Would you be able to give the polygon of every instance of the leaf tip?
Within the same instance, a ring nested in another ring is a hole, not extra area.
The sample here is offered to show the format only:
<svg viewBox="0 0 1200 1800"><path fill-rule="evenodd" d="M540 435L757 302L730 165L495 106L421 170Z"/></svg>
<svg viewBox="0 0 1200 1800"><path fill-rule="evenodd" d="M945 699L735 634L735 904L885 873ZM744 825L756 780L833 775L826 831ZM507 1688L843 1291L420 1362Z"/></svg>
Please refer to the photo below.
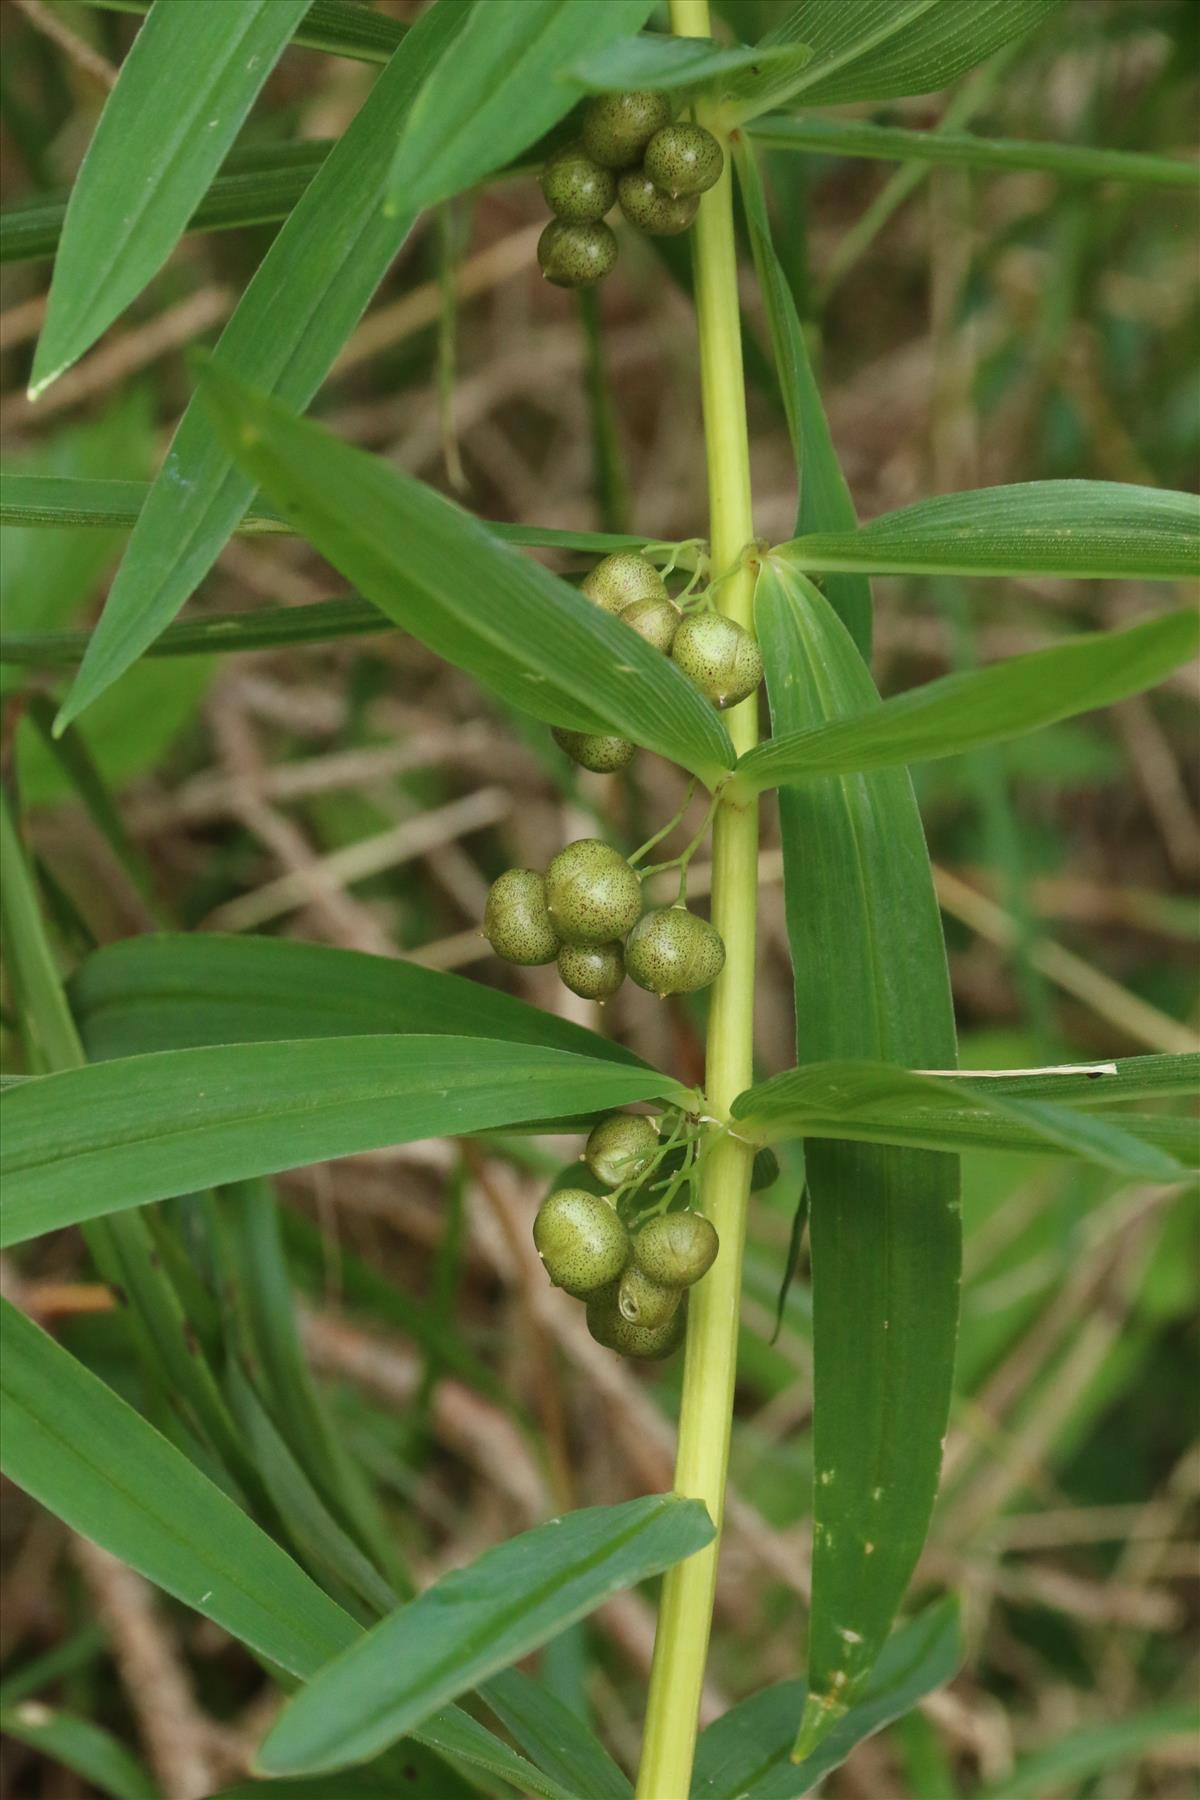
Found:
<svg viewBox="0 0 1200 1800"><path fill-rule="evenodd" d="M799 1731L790 1753L790 1761L794 1764L803 1763L816 1749L836 1722L847 1711L846 1704L825 1696L809 1694L806 1698Z"/></svg>

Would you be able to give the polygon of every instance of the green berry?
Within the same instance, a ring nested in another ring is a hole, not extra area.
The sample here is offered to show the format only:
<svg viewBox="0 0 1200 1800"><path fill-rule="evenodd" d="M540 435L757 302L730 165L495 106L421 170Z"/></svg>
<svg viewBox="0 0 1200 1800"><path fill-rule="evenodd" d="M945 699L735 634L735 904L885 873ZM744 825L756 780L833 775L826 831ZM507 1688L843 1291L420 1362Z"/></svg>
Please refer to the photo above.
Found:
<svg viewBox="0 0 1200 1800"><path fill-rule="evenodd" d="M578 946L603 945L624 937L636 923L643 907L639 877L617 850L597 839L582 839L570 844L553 858L546 873L546 902L549 916L563 943Z"/></svg>
<svg viewBox="0 0 1200 1800"><path fill-rule="evenodd" d="M659 1147L659 1134L655 1120L645 1115L614 1113L599 1121L590 1133L585 1146L584 1159L591 1171L602 1184L614 1188L641 1177L651 1167Z"/></svg>
<svg viewBox="0 0 1200 1800"><path fill-rule="evenodd" d="M591 159L580 144L571 144L557 152L546 164L541 177L542 191L548 206L558 219L571 224L591 223L601 220L612 207L617 197L617 180L612 171Z"/></svg>
<svg viewBox="0 0 1200 1800"><path fill-rule="evenodd" d="M533 1240L552 1282L576 1297L584 1297L617 1281L627 1263L630 1250L628 1232L609 1200L578 1188L562 1188L546 1196L533 1223Z"/></svg>
<svg viewBox="0 0 1200 1800"><path fill-rule="evenodd" d="M667 125L655 135L646 148L644 159L644 174L658 187L671 196L697 196L713 187L720 177L724 164L724 155L716 138L702 126L683 121Z"/></svg>
<svg viewBox="0 0 1200 1800"><path fill-rule="evenodd" d="M677 606L665 594L661 597L649 596L634 602L621 611L620 617L648 643L665 655L670 653L682 616Z"/></svg>
<svg viewBox="0 0 1200 1800"><path fill-rule="evenodd" d="M672 196L655 185L642 168L627 170L619 177L618 194L622 213L631 225L647 235L666 237L682 234L694 223L699 207L699 194Z"/></svg>
<svg viewBox="0 0 1200 1800"><path fill-rule="evenodd" d="M780 1169L777 1157L769 1147L763 1147L756 1154L753 1160L750 1185L752 1191L758 1192L768 1190L779 1177Z"/></svg>
<svg viewBox="0 0 1200 1800"><path fill-rule="evenodd" d="M618 1297L618 1285L616 1281L589 1297L587 1308L587 1327L595 1340L627 1357L642 1360L655 1360L667 1357L676 1349L684 1336L687 1310L686 1303L679 1305L664 1325L648 1327L632 1323L621 1314Z"/></svg>
<svg viewBox="0 0 1200 1800"><path fill-rule="evenodd" d="M667 995L697 991L710 985L725 964L725 946L713 924L679 906L652 910L638 922L628 937L625 954L627 974L640 986L664 999Z"/></svg>
<svg viewBox="0 0 1200 1800"><path fill-rule="evenodd" d="M686 617L676 634L671 653L672 659L698 690L720 708L734 705L754 692L762 681L763 667L761 653L755 639L737 623L716 612L706 611Z"/></svg>
<svg viewBox="0 0 1200 1800"><path fill-rule="evenodd" d="M666 584L656 567L638 552L624 551L607 556L593 568L581 583L581 591L603 610L620 615L635 602L646 599L662 600L667 598Z"/></svg>
<svg viewBox="0 0 1200 1800"><path fill-rule="evenodd" d="M603 1002L617 992L626 977L622 944L617 941L595 946L564 945L557 958L559 975L566 987L582 998Z"/></svg>
<svg viewBox="0 0 1200 1800"><path fill-rule="evenodd" d="M585 769L598 773L610 773L627 766L633 759L635 752L634 744L617 736L577 732L553 727L552 734L555 741L571 760Z"/></svg>
<svg viewBox="0 0 1200 1800"><path fill-rule="evenodd" d="M555 219L550 222L542 233L537 246L537 258L545 278L554 285L572 289L592 285L609 274L616 262L618 248L616 239L610 228L602 221L574 224Z"/></svg>
<svg viewBox="0 0 1200 1800"><path fill-rule="evenodd" d="M672 1319L680 1304L682 1295L680 1286L665 1287L649 1278L637 1265L630 1265L624 1270L618 1285L617 1304L622 1317L630 1324L652 1330L664 1326Z"/></svg>
<svg viewBox="0 0 1200 1800"><path fill-rule="evenodd" d="M492 884L486 902L483 932L496 954L510 962L525 966L543 965L554 960L561 944L547 911L545 880L535 870L509 869Z"/></svg>
<svg viewBox="0 0 1200 1800"><path fill-rule="evenodd" d="M707 1218L690 1210L661 1215L647 1222L633 1240L633 1260L643 1275L663 1287L679 1289L691 1286L705 1275L715 1260L719 1247L718 1233Z"/></svg>
<svg viewBox="0 0 1200 1800"><path fill-rule="evenodd" d="M630 167L640 161L647 146L655 134L671 122L671 103L664 93L636 91L601 95L591 99L584 111L582 125L583 146L590 157L607 168L618 169Z"/></svg>

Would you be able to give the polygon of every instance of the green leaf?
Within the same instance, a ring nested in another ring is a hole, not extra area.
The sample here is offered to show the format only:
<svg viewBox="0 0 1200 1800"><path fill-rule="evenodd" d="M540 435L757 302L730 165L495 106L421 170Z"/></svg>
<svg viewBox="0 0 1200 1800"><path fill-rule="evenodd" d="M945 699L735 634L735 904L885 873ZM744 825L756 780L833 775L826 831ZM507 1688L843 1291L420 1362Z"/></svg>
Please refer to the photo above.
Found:
<svg viewBox="0 0 1200 1800"><path fill-rule="evenodd" d="M181 933L144 935L109 945L87 958L68 984L69 999L91 1061L211 1045L404 1032L498 1039L514 1044L542 1045L650 1072L647 1065L624 1047L592 1031L472 980L409 963L297 940Z"/></svg>
<svg viewBox="0 0 1200 1800"><path fill-rule="evenodd" d="M581 1719L545 1686L511 1667L482 1685L478 1694L514 1739L544 1773L556 1780L570 1796L586 1795L589 1800L630 1800L633 1791L629 1780Z"/></svg>
<svg viewBox="0 0 1200 1800"><path fill-rule="evenodd" d="M742 90L737 77L763 77L777 81L804 67L812 54L806 45L782 46L771 49L749 46L722 47L709 38L676 37L657 33L644 33L613 44L570 66L570 80L587 93L651 90L687 94L705 91L719 97Z"/></svg>
<svg viewBox="0 0 1200 1800"><path fill-rule="evenodd" d="M584 0L489 0L486 6L474 6L459 40L430 73L402 129L388 185L387 205L394 211L419 211L449 198L505 164L536 141L572 108L577 93L561 78L565 67L642 26L655 0L606 0L601 7Z"/></svg>
<svg viewBox="0 0 1200 1800"><path fill-rule="evenodd" d="M36 1701L31 1701L0 1711L0 1731L36 1750L42 1757L81 1776L93 1788L118 1800L161 1800L161 1792L146 1771L113 1735L86 1719Z"/></svg>
<svg viewBox="0 0 1200 1800"><path fill-rule="evenodd" d="M436 4L407 34L362 107L277 235L223 333L215 354L228 367L241 371L296 406L305 406L325 377L407 234L412 219L386 218L381 207L387 164L409 106L429 70L462 26L462 10ZM91 645L60 716L64 724L83 710L132 663L170 621L209 570L248 507L254 489L213 433L208 413L193 400L186 411L131 538Z"/></svg>
<svg viewBox="0 0 1200 1800"><path fill-rule="evenodd" d="M884 1643L924 1540L936 1490L949 1404L957 1324L960 1235L955 1159L915 1150L815 1139L805 1147L813 1282L814 1404L814 1541L809 1693L798 1754L807 1754L856 1700ZM794 972L799 1061L863 1058L919 1067L952 1068L956 1057L952 1007L938 912L920 820L906 772L890 770L786 789L780 795L787 925ZM777 558L759 576L755 607L775 732L795 731L866 709L877 701L873 684L854 643L824 598Z"/></svg>
<svg viewBox="0 0 1200 1800"><path fill-rule="evenodd" d="M510 1747L467 1713L456 1707L446 1707L419 1727L414 1734L420 1741L449 1757L463 1759L514 1785L520 1793L542 1796L546 1800L579 1800L576 1791L563 1787Z"/></svg>
<svg viewBox="0 0 1200 1800"><path fill-rule="evenodd" d="M188 0L157 0L125 60L103 110L71 194L51 284L47 313L34 358L29 394L34 399L85 352L162 268L211 182L259 92L307 8L308 0L211 0L200 8Z"/></svg>
<svg viewBox="0 0 1200 1800"><path fill-rule="evenodd" d="M336 599L293 606L271 606L233 614L211 614L174 621L144 653L146 659L230 654L266 648L292 648L393 631L394 623L368 602L354 599ZM93 635L87 630L0 633L0 663L48 668L79 663Z"/></svg>
<svg viewBox="0 0 1200 1800"><path fill-rule="evenodd" d="M527 1531L440 1579L415 1600L386 1619L320 1673L288 1705L260 1749L258 1761L263 1772L282 1774L320 1771L363 1760L415 1728L445 1702L521 1658L589 1612L611 1594L639 1582L703 1548L715 1534L701 1503L668 1494L574 1512Z"/></svg>
<svg viewBox="0 0 1200 1800"><path fill-rule="evenodd" d="M699 1737L690 1800L795 1800L808 1793L843 1761L859 1742L905 1714L923 1698L953 1678L963 1658L958 1603L951 1597L932 1606L889 1638L859 1700L811 1756L798 1765L789 1759L796 1719L806 1693L801 1682L781 1683L742 1701L708 1727Z"/></svg>
<svg viewBox="0 0 1200 1800"><path fill-rule="evenodd" d="M416 1139L458 1134L642 1100L685 1095L678 1082L647 1069L554 1049L463 1037L378 1035L216 1046L118 1059L41 1077L3 1095L4 1243L13 1243L62 1225L223 1183Z"/></svg>
<svg viewBox="0 0 1200 1800"><path fill-rule="evenodd" d="M776 552L799 569L1002 576L1031 573L1080 578L1180 579L1200 575L1200 498L1190 494L1107 482L1055 480L936 497L873 520L854 533L825 530L800 537Z"/></svg>
<svg viewBox="0 0 1200 1800"><path fill-rule="evenodd" d="M1096 1773L1115 1777L1117 1769L1134 1764L1157 1747L1177 1737L1195 1743L1196 1706L1190 1700L1086 1726L1079 1730L1057 1736L1049 1746L1022 1757L1003 1779L978 1790L974 1800L1041 1800L1044 1795L1081 1783Z"/></svg>
<svg viewBox="0 0 1200 1800"><path fill-rule="evenodd" d="M1200 165L1180 159L1091 146L981 137L965 132L885 126L856 119L774 115L755 120L750 136L771 149L793 150L831 157L848 156L893 161L916 161L989 171L1028 170L1051 174L1069 181L1091 182L1108 180L1194 189L1200 182Z"/></svg>
<svg viewBox="0 0 1200 1800"><path fill-rule="evenodd" d="M358 0L311 0L308 12L292 35L295 44L327 53L375 63L386 62L410 27ZM87 4L107 10L138 14L147 13L152 0L86 0Z"/></svg>
<svg viewBox="0 0 1200 1800"><path fill-rule="evenodd" d="M955 674L892 697L864 713L775 738L749 752L738 764L738 779L755 792L788 783L906 765L968 752L1112 703L1156 684L1172 669L1192 659L1200 642L1200 617L1190 608L1121 631L1090 634L978 670Z"/></svg>
<svg viewBox="0 0 1200 1800"><path fill-rule="evenodd" d="M673 664L623 624L540 565L518 555L462 510L384 460L338 441L321 427L298 420L212 363L203 386L221 433L238 459L330 562L402 627L520 709L551 724L589 731L612 731L672 758L713 786L734 758L719 716Z"/></svg>

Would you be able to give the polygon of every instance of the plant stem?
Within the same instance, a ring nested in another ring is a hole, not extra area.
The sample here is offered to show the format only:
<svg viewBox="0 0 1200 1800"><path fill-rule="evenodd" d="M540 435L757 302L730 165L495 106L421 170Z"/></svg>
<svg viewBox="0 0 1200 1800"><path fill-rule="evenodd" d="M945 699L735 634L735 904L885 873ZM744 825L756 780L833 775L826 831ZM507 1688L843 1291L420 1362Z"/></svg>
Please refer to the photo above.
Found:
<svg viewBox="0 0 1200 1800"><path fill-rule="evenodd" d="M731 1433L743 1248L753 1149L724 1134L710 1144L701 1185L702 1208L718 1230L721 1249L712 1269L691 1296L674 1490L703 1500L719 1532L712 1546L669 1570L663 1584L637 1793L638 1800L686 1800L691 1780L699 1706L707 1655ZM738 559L754 538L740 329L729 144L715 108L701 100L695 116L722 141L726 163L720 181L702 200L694 232L694 268L710 503L711 566L736 571L721 584L719 610L752 630L754 570ZM707 1043L706 1098L709 1113L723 1123L733 1101L752 1081L758 826L756 806L726 793L717 807L713 837L712 917L726 944L726 964L712 991ZM672 29L679 35L710 36L708 0L670 0ZM739 754L757 741L757 704L754 697L730 710L726 721Z"/></svg>

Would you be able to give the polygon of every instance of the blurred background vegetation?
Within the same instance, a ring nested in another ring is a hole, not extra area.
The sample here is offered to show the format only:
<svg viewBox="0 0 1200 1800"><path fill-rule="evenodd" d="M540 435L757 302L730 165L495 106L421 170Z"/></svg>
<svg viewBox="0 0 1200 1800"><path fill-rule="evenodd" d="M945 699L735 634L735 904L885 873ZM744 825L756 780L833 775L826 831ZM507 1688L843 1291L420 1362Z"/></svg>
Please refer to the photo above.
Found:
<svg viewBox="0 0 1200 1800"><path fill-rule="evenodd" d="M854 1755L826 1788L841 1800L948 1800L971 1795L1176 1800L1196 1792L1197 1745L1165 1728L1197 1691L1196 1198L1050 1159L965 1158L967 1273L957 1393L940 1507L916 1593L954 1585L966 1598L970 1659L955 1685ZM391 633L308 650L145 660L86 716L82 730L103 783L86 782L47 749L37 696L62 687L54 672L4 669L3 759L31 816L44 891L66 956L157 926L294 935L454 970L590 1018L548 971L504 968L477 935L488 881L512 862L536 865L597 821L633 842L678 792L675 772L645 757L628 778L578 775L531 722L509 715L417 645ZM1199 453L1196 205L1188 192L775 153L764 155L780 246L818 357L834 438L863 518L935 492L1041 477L1081 476L1193 489ZM279 1181L309 1355L414 1567L425 1578L564 1505L608 1501L669 1484L677 1367L646 1375L598 1350L538 1270L527 1230L539 1194L577 1145L424 1144L295 1172ZM496 518L684 538L705 530L699 403L685 248L625 236L618 274L583 302L541 283L532 253L545 213L532 179L509 179L417 227L313 409L328 425ZM1195 1047L1199 838L1193 673L1153 694L998 750L916 771L948 936L965 1064L986 1068ZM4 1507L3 1703L55 1697L143 1745L167 1794L200 1794L239 1773L260 1728L257 1670L221 1633L150 1592L10 1489ZM809 1485L809 1310L804 1257L771 1338L800 1172L795 1160L753 1209L731 1506L707 1709L796 1673L804 1635ZM5 464L16 472L148 479L190 392L187 347L213 342L270 238L263 226L192 237L101 344L32 408L23 394L51 268L44 258L0 268ZM944 95L862 111L878 121L1074 143L1187 155L1195 152L1200 25L1197 0L1069 0L1046 26ZM53 0L8 0L0 14L3 205L68 187L137 20ZM879 580L876 677L883 691L1138 615L1160 596L1127 583ZM595 1720L620 1761L634 1761L653 1626L646 1599L629 1594L543 1653L544 1678ZM120 1390L145 1401L127 1332L70 1231L40 1242L3 1271L9 1290ZM108 532L5 530L0 580L7 631L42 630L94 620L121 546ZM246 146L337 134L364 98L372 69L291 49L244 132ZM243 538L230 545L190 612L301 604L338 593L339 582L299 541ZM757 528L790 536L796 484L748 258L744 283ZM794 1060L779 862L767 817L758 1052L764 1073ZM663 1006L628 987L607 1010L606 1029L694 1080L700 1072L703 997ZM0 1792L62 1800L97 1791L23 1743L9 1741ZM717 10L747 40L780 17L782 0L726 0Z"/></svg>

